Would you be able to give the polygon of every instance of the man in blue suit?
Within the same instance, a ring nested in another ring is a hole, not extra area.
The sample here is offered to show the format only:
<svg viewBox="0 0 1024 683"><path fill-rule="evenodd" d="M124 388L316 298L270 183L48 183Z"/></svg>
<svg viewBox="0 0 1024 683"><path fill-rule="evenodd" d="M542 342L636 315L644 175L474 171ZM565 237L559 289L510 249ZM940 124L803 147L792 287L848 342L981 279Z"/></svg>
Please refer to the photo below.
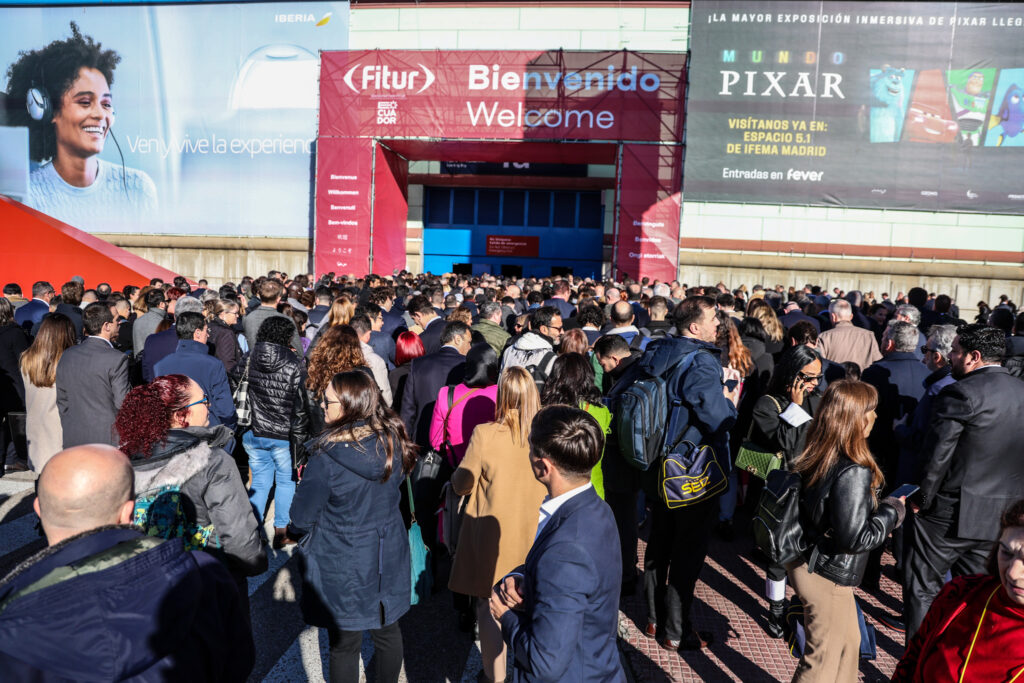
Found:
<svg viewBox="0 0 1024 683"><path fill-rule="evenodd" d="M503 637L512 652L516 682L617 682L626 680L616 645L621 568L615 521L610 508L598 497L590 482L590 473L600 460L603 444L603 432L592 416L575 407L556 405L541 410L532 422L529 459L535 476L549 492L541 508L537 536L523 566L503 579L491 596L490 613L500 622Z"/></svg>
<svg viewBox="0 0 1024 683"><path fill-rule="evenodd" d="M14 314L15 322L27 332L31 332L34 326L38 325L50 309L50 302L56 293L50 282L42 281L33 283L32 292L32 300L17 309Z"/></svg>

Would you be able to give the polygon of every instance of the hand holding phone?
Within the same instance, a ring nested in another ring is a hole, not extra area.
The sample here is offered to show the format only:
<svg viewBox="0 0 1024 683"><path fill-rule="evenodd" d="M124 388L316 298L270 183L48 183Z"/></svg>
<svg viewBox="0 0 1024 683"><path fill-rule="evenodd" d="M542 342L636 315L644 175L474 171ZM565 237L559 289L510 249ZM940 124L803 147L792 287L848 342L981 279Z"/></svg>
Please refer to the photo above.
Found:
<svg viewBox="0 0 1024 683"><path fill-rule="evenodd" d="M904 484L899 487L890 493L888 497L901 498L908 498L916 493L920 490L920 487L914 484Z"/></svg>

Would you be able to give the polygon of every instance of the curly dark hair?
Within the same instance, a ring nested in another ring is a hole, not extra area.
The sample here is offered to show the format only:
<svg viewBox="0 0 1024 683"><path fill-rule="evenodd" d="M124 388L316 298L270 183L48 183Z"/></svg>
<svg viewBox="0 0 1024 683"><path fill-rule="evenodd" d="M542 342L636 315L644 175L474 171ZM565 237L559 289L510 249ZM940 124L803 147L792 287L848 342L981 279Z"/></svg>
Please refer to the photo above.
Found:
<svg viewBox="0 0 1024 683"><path fill-rule="evenodd" d="M7 72L7 89L8 99L16 103L25 101L29 89L33 87L45 87L49 93L54 115L60 111L64 94L77 78L81 68L92 68L101 72L109 85L113 85L115 68L122 59L115 51L102 49L102 45L88 36L83 36L75 22L70 22L72 36L64 40L55 40L42 49L19 52L19 59L10 66ZM24 107L15 106L8 113L9 125L29 127L30 133L30 156L33 161L44 162L56 154L56 137L55 126L52 121L36 121L30 117Z"/></svg>
<svg viewBox="0 0 1024 683"><path fill-rule="evenodd" d="M310 353L306 386L315 396L320 397L336 374L349 371L366 364L358 337L350 325L336 325L325 329Z"/></svg>
<svg viewBox="0 0 1024 683"><path fill-rule="evenodd" d="M165 441L175 413L183 420L188 412L190 379L184 375L173 374L159 377L149 383L131 389L126 396L115 420L115 426L119 439L119 448L133 459L150 458L154 445Z"/></svg>

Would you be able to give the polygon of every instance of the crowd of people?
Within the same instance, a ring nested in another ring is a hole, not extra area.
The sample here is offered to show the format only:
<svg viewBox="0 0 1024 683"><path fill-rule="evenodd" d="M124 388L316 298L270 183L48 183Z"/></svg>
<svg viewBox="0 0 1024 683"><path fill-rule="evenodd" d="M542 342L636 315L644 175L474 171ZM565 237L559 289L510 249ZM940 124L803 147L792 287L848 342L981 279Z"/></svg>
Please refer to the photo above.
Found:
<svg viewBox="0 0 1024 683"><path fill-rule="evenodd" d="M712 533L731 541L755 515L767 468L798 474L803 555L785 564L755 557L765 571L764 629L773 637L787 636L787 584L801 604L806 641L794 681L856 681L861 637L853 588L878 589L885 551L892 552L904 608L885 623L906 633L906 651L893 680L1016 680L1024 668L1024 522L1024 319L1007 296L967 324L951 297L916 288L892 297L819 288L692 286L680 283L415 275L317 278L273 272L215 288L181 278L115 290L107 283L34 283L29 300L11 283L0 298L0 393L5 470L38 473L36 507L49 547L0 580L0 630L18 642L0 652L0 667L30 681L89 674L103 680L245 680L254 660L245 578L267 571L267 551L297 545L303 582L301 616L329 633L331 681L356 681L363 631L373 637L377 681L397 681L404 657L399 618L430 592L428 577L450 589L461 629L478 633L485 681L625 680L616 645L620 599L642 589L647 606L646 635L668 650L700 650L713 636L694 627L692 605ZM642 530L648 540L641 565L637 554Z"/></svg>

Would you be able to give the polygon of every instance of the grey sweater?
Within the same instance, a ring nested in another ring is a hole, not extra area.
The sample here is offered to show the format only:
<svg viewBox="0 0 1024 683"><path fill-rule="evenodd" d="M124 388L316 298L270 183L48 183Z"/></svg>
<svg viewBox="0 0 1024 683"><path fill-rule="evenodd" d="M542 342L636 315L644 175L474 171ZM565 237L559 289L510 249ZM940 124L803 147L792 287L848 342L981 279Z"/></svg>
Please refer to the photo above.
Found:
<svg viewBox="0 0 1024 683"><path fill-rule="evenodd" d="M295 324L292 319L276 311L276 309L268 306L261 305L244 316L243 321L243 327L245 336L250 350L255 348L257 334L260 326L267 318L275 316L284 318ZM291 345L300 358L303 356L303 349L300 337L296 328L291 341Z"/></svg>

